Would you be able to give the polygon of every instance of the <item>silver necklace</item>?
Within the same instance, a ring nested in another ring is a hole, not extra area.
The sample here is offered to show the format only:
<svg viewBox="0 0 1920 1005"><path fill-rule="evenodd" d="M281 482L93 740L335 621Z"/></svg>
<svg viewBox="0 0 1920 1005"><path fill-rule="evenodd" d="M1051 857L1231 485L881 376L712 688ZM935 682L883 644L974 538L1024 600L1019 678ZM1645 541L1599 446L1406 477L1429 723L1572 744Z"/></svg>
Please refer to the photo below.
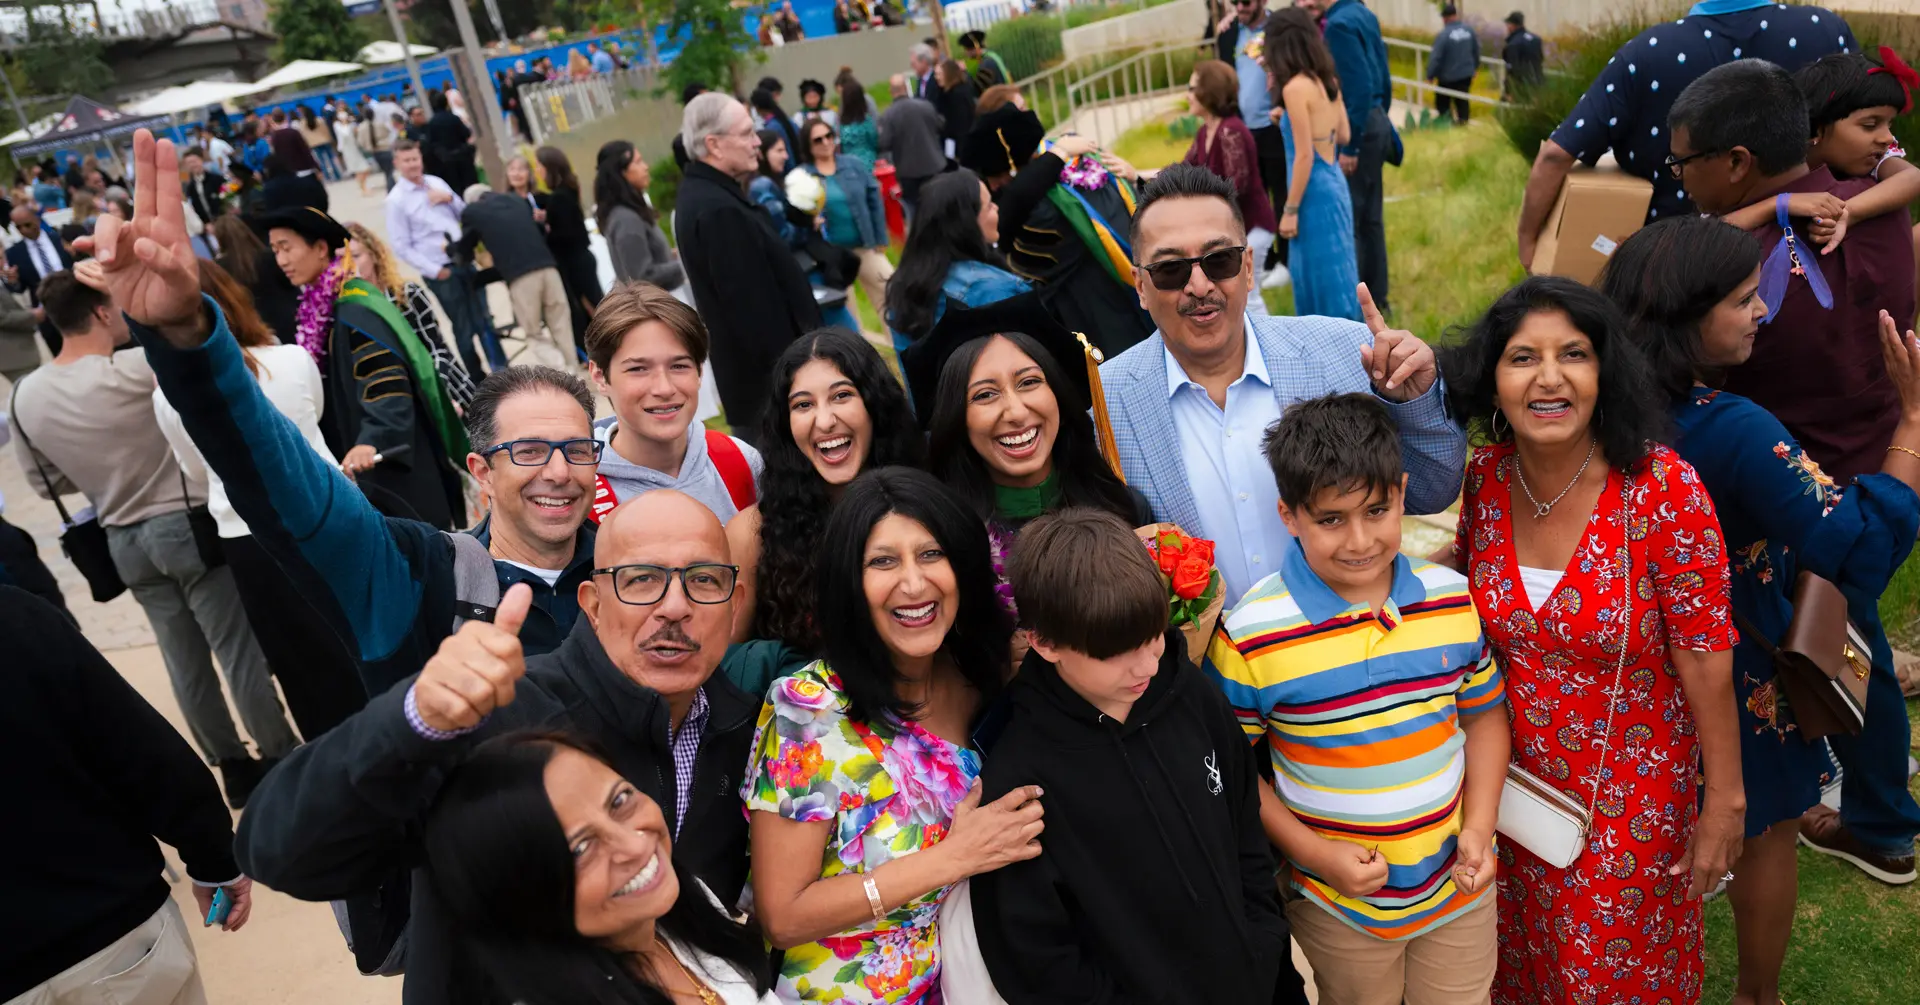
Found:
<svg viewBox="0 0 1920 1005"><path fill-rule="evenodd" d="M1525 479L1523 467L1516 456L1516 471L1523 490L1535 509L1536 518L1543 519L1549 515L1553 507L1565 497L1578 482L1588 467L1597 447L1597 440L1592 440L1590 444L1589 452L1579 469L1563 490L1550 501L1542 503L1535 497Z"/></svg>

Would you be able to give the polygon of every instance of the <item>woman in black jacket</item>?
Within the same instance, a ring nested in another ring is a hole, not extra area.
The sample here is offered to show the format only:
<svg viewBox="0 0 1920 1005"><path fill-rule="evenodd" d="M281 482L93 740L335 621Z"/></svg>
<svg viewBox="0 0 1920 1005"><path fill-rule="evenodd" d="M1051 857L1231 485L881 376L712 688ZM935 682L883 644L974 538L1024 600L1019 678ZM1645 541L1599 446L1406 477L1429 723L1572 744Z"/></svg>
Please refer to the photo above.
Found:
<svg viewBox="0 0 1920 1005"><path fill-rule="evenodd" d="M565 153L553 146L542 146L535 154L539 177L548 189L544 199L548 243L558 266L567 295L575 332L583 335L604 294L598 276L598 265L592 253L583 209L580 184Z"/></svg>

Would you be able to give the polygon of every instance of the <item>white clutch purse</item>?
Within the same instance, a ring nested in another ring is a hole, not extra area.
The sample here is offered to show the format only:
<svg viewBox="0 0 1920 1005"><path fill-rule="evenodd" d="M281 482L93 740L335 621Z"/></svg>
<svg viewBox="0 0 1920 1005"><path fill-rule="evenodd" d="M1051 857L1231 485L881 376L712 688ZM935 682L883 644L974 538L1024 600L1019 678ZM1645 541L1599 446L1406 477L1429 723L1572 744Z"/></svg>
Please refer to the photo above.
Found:
<svg viewBox="0 0 1920 1005"><path fill-rule="evenodd" d="M1606 744L1600 762L1592 771L1593 787L1585 806L1548 782L1510 762L1499 805L1497 829L1502 836L1520 845L1544 862L1561 870L1570 867L1585 849L1602 772L1614 749L1612 740L1615 708L1620 695L1620 683L1632 640L1632 610L1633 586L1631 548L1623 533L1623 548L1627 557L1625 578L1628 609L1622 625L1620 654L1608 693L1606 725L1599 739ZM1630 518L1631 508L1628 484L1623 484L1623 497Z"/></svg>

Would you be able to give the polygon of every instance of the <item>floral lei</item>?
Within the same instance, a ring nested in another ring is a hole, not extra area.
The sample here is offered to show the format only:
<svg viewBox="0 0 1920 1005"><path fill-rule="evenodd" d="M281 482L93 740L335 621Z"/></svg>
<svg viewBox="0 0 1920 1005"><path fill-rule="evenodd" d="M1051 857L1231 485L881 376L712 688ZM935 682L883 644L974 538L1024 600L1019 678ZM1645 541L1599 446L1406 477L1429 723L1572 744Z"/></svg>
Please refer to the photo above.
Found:
<svg viewBox="0 0 1920 1005"><path fill-rule="evenodd" d="M996 578L995 591L999 603L1008 614L1017 618L1018 612L1006 568L1006 563L1015 534L996 520L988 520L987 526L990 548L990 560Z"/></svg>
<svg viewBox="0 0 1920 1005"><path fill-rule="evenodd" d="M1082 155L1067 162L1060 175L1061 182L1084 191L1097 191L1106 183L1109 173L1102 162L1095 155ZM1045 148L1052 153L1054 144L1049 142Z"/></svg>
<svg viewBox="0 0 1920 1005"><path fill-rule="evenodd" d="M337 252L326 270L312 282L300 287L296 319L297 342L317 363L324 361L338 298L345 284L355 274L351 254L344 248Z"/></svg>

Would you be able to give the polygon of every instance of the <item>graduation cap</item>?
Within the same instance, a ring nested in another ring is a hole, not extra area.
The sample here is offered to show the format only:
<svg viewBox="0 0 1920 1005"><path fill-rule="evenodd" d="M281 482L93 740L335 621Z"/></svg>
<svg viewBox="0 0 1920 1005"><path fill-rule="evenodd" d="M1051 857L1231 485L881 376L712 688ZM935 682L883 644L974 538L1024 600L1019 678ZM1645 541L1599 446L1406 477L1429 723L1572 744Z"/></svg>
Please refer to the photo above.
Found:
<svg viewBox="0 0 1920 1005"><path fill-rule="evenodd" d="M262 236L274 229L291 229L310 242L326 241L333 250L345 248L351 236L344 226L323 211L309 206L286 207L255 216L255 228Z"/></svg>
<svg viewBox="0 0 1920 1005"><path fill-rule="evenodd" d="M939 323L925 336L900 351L900 361L922 428L930 423L941 373L952 355L974 340L1002 333L1018 333L1028 336L1054 357L1060 369L1091 408L1101 452L1115 473L1123 479L1098 370L1105 357L1084 334L1070 331L1041 303L1038 292L1031 292L971 309L950 298Z"/></svg>
<svg viewBox="0 0 1920 1005"><path fill-rule="evenodd" d="M975 29L966 32L959 36L958 43L964 49L985 49L986 31Z"/></svg>
<svg viewBox="0 0 1920 1005"><path fill-rule="evenodd" d="M1008 103L976 118L971 130L961 141L957 159L961 165L985 177L1004 175L1024 167L1034 155L1045 138L1046 130L1037 114Z"/></svg>

